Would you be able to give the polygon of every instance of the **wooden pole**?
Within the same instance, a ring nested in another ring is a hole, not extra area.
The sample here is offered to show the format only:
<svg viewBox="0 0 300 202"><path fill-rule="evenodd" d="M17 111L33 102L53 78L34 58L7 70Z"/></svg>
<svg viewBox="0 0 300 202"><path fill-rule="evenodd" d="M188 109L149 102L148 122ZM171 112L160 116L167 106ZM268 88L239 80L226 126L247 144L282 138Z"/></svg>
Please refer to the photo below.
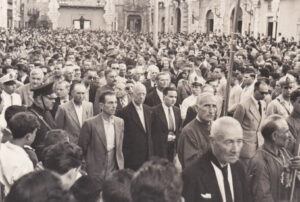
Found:
<svg viewBox="0 0 300 202"><path fill-rule="evenodd" d="M234 57L236 46L236 41L238 29L238 19L240 7L240 0L237 0L234 15L233 27L233 31L231 34L231 39L230 58L230 66L228 71L227 80L226 91L223 109L223 116L227 116L228 112L228 107L230 92L231 80L232 76L232 72L234 61Z"/></svg>
<svg viewBox="0 0 300 202"><path fill-rule="evenodd" d="M158 48L158 17L159 19L158 12L158 8L159 10L158 6L159 6L158 4L158 0L154 0L154 18L153 27L154 25L153 30L153 39L154 47L157 48Z"/></svg>

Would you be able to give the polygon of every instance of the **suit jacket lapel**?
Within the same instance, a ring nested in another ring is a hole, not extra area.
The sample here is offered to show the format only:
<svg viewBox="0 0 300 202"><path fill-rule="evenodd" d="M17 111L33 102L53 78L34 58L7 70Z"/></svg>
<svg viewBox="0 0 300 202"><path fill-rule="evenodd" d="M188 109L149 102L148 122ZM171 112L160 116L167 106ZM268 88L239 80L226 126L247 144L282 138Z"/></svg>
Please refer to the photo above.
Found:
<svg viewBox="0 0 300 202"><path fill-rule="evenodd" d="M257 120L258 121L260 121L261 117L259 110L257 108L256 103L254 103L254 102L251 98L250 111L254 116Z"/></svg>
<svg viewBox="0 0 300 202"><path fill-rule="evenodd" d="M167 130L168 128L168 124L165 112L164 111L162 104L160 104L159 111L159 119L162 121L164 126L166 126Z"/></svg>
<svg viewBox="0 0 300 202"><path fill-rule="evenodd" d="M234 201L242 201L241 195L242 197L241 193L243 193L243 190L241 190L242 186L242 183L241 185L238 173L240 172L236 171L236 166L233 164L231 164L232 179L233 183L234 197Z"/></svg>
<svg viewBox="0 0 300 202"><path fill-rule="evenodd" d="M116 117L114 117L114 126L115 134L116 148L118 148L118 145L120 144L119 140L120 142L121 134L121 127L120 122L117 121Z"/></svg>
<svg viewBox="0 0 300 202"><path fill-rule="evenodd" d="M78 117L76 112L75 107L73 103L73 102L70 101L68 104L68 110L70 114L70 118L71 116L72 118L76 124L80 127L80 125Z"/></svg>
<svg viewBox="0 0 300 202"><path fill-rule="evenodd" d="M87 109L88 111L87 104L88 103L84 102L82 104L82 114L83 112L82 117L82 122L83 122L87 119L88 115L88 113Z"/></svg>
<svg viewBox="0 0 300 202"><path fill-rule="evenodd" d="M131 101L129 108L130 106L130 110L128 111L130 111L132 115L131 116L132 118L140 128L144 131L145 131L145 130L142 124L138 114L132 102ZM146 125L146 120L145 123Z"/></svg>
<svg viewBox="0 0 300 202"><path fill-rule="evenodd" d="M207 162L201 165L200 166L204 168L205 172L205 174L204 178L206 179L205 181L205 185L207 188L207 192L212 194L213 200L214 201L222 201L222 197L220 192L220 188L219 188L215 172L210 160L209 155L206 154L206 160ZM199 194L201 194L200 192Z"/></svg>
<svg viewBox="0 0 300 202"><path fill-rule="evenodd" d="M107 151L107 143L105 131L104 126L102 115L102 114L101 112L98 116L97 124L96 131L97 129L97 134L104 146Z"/></svg>

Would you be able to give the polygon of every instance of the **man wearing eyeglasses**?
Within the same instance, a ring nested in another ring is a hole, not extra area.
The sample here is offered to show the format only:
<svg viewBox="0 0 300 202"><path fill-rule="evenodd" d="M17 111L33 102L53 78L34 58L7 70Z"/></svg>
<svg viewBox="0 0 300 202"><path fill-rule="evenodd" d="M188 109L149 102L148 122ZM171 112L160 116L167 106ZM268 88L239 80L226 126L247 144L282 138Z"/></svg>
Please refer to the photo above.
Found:
<svg viewBox="0 0 300 202"><path fill-rule="evenodd" d="M263 144L263 139L260 132L260 128L265 116L265 111L266 105L264 101L265 96L269 93L268 90L268 85L263 81L257 81L254 85L254 90L253 95L238 105L234 114L233 117L239 121L243 129L244 135L244 145L241 152L240 159L246 170L249 160L255 155L257 148Z"/></svg>
<svg viewBox="0 0 300 202"><path fill-rule="evenodd" d="M284 76L286 77L282 77L279 81L279 83L281 87L281 94L276 98L273 101L272 100L268 106L266 113L267 116L269 116L273 114L277 114L282 116L286 118L291 114L293 110L293 106L290 100L290 96L293 89L294 89L295 83L295 79L291 76Z"/></svg>

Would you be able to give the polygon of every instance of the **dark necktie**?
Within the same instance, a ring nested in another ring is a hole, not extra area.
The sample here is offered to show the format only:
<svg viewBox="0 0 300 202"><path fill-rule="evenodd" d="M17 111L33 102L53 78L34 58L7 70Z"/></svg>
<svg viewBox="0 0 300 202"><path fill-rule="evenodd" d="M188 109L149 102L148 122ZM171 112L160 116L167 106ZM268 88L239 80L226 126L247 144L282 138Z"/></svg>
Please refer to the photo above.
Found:
<svg viewBox="0 0 300 202"><path fill-rule="evenodd" d="M224 166L226 167L221 168L221 169L223 176L224 182L225 192L226 198L226 202L233 202L231 192L229 183L228 178L228 169L227 171L228 165Z"/></svg>
<svg viewBox="0 0 300 202"><path fill-rule="evenodd" d="M222 167L219 162L216 158L212 153L211 151L209 152L211 161L222 171L224 184L225 194L226 202L233 202L233 201L232 197L229 183L228 178L228 165L226 165L226 166L222 168Z"/></svg>
<svg viewBox="0 0 300 202"><path fill-rule="evenodd" d="M171 108L169 106L168 110L169 124L169 131L173 131L174 133L175 129L174 122L171 112Z"/></svg>
<svg viewBox="0 0 300 202"><path fill-rule="evenodd" d="M261 103L262 102L258 101L259 111L260 115L262 115L262 108Z"/></svg>

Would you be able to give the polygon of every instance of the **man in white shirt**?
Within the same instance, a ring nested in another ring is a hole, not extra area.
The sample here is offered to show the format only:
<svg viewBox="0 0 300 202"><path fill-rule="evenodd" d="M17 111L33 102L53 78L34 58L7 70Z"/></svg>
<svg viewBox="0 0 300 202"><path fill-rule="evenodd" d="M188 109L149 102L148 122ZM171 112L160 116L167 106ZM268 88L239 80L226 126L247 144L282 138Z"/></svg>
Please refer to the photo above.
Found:
<svg viewBox="0 0 300 202"><path fill-rule="evenodd" d="M162 104L158 105L153 108L152 123L152 135L154 151L154 155L164 158L168 158L172 163L176 153L177 138L179 137L179 131L181 127L181 120L180 111L178 107L174 106L176 102L177 98L177 93L176 88L168 87L163 90L164 96L164 101Z"/></svg>
<svg viewBox="0 0 300 202"><path fill-rule="evenodd" d="M34 170L33 164L28 155L23 148L26 146L30 146L34 140L36 135L36 132L40 125L36 117L35 116L25 112L20 112L13 116L10 120L8 124L10 129L12 133L13 139L1 145L0 154L0 181L5 187L5 194L7 194L14 182L24 175Z"/></svg>
<svg viewBox="0 0 300 202"><path fill-rule="evenodd" d="M249 68L245 70L244 74L244 78L243 83L244 87L242 91L241 96L240 103L244 102L246 100L252 96L254 91L255 75L255 73L253 69Z"/></svg>
<svg viewBox="0 0 300 202"><path fill-rule="evenodd" d="M103 174L107 176L109 174L113 171L124 168L124 160L122 148L123 147L124 125L124 121L114 115L116 111L117 105L117 99L115 93L112 91L105 91L100 95L99 100L100 105L101 113L85 121L82 127L79 138L78 145L82 148L84 157L87 165L87 173L91 176L96 176L102 178L104 177Z"/></svg>
<svg viewBox="0 0 300 202"><path fill-rule="evenodd" d="M84 121L85 121L93 116L93 107L92 103L85 101L85 96L86 88L84 84L78 83L74 85L74 86L71 93L73 98L73 99L59 106L55 117L55 121L57 125L57 127L64 130L68 132L69 134L70 141L76 144L78 143L78 139L80 134L80 130Z"/></svg>
<svg viewBox="0 0 300 202"><path fill-rule="evenodd" d="M3 110L0 116L0 124L2 128L6 127L6 122L4 118L4 114L7 107L14 105L21 105L22 103L21 98L19 94L15 93L16 87L16 81L14 75L9 73L4 76L0 78L0 83L2 84L3 88L3 90L1 95L3 104Z"/></svg>
<svg viewBox="0 0 300 202"><path fill-rule="evenodd" d="M186 118L187 110L190 107L196 104L197 97L201 92L202 91L201 88L203 86L204 82L203 78L195 76L195 79L194 77L191 84L192 94L190 96L183 100L182 105L180 107L181 113L181 117L183 121Z"/></svg>

